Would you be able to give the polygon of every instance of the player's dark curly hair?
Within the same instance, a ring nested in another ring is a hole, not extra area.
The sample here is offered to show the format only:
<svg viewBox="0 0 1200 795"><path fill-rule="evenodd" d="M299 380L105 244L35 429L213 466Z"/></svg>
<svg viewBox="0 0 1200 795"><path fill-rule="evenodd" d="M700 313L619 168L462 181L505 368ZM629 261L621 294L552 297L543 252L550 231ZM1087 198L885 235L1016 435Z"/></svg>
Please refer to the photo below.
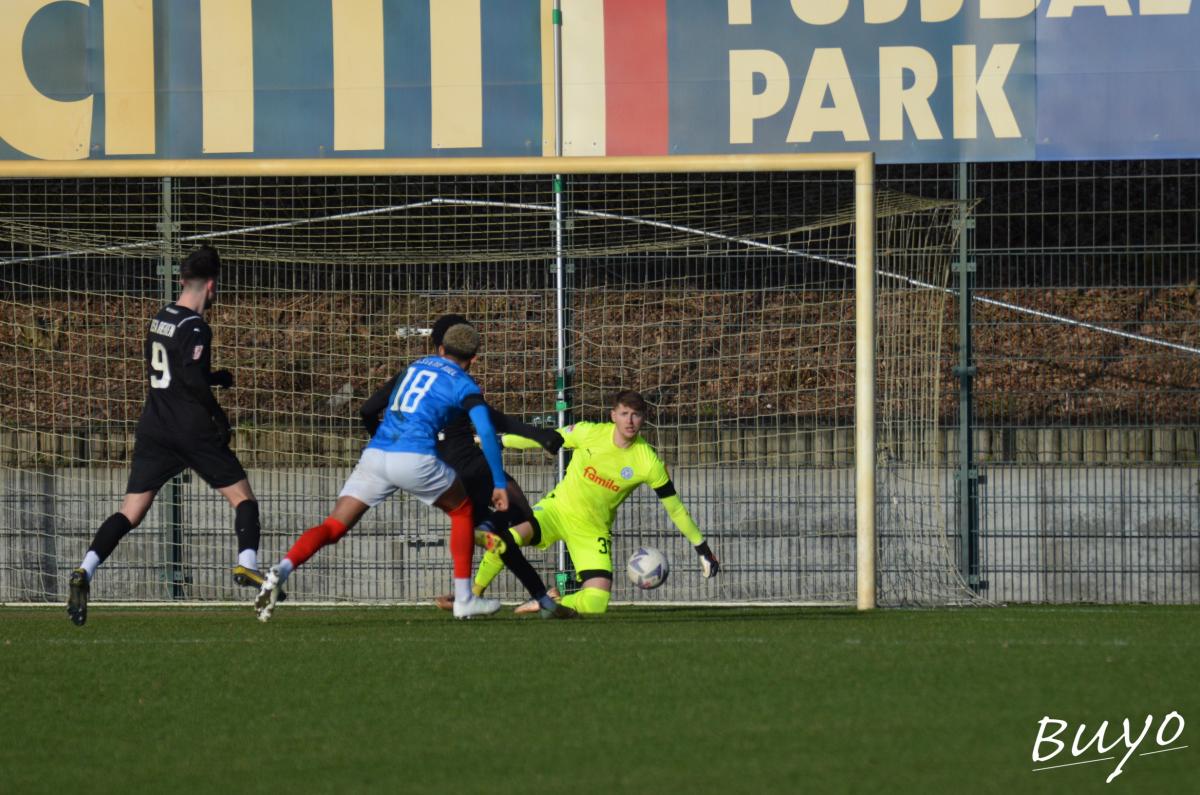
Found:
<svg viewBox="0 0 1200 795"><path fill-rule="evenodd" d="M645 416L647 412L647 403L641 394L633 390L622 390L614 395L611 408L615 410L619 406L625 406Z"/></svg>
<svg viewBox="0 0 1200 795"><path fill-rule="evenodd" d="M221 261L217 250L211 245L203 244L184 259L180 267L180 275L185 281L214 279L219 276L221 268Z"/></svg>
<svg viewBox="0 0 1200 795"><path fill-rule="evenodd" d="M437 319L432 327L431 342L434 349L443 344L444 338L447 331L452 327L456 325L463 324L470 325L468 320L463 316L456 314L447 314Z"/></svg>

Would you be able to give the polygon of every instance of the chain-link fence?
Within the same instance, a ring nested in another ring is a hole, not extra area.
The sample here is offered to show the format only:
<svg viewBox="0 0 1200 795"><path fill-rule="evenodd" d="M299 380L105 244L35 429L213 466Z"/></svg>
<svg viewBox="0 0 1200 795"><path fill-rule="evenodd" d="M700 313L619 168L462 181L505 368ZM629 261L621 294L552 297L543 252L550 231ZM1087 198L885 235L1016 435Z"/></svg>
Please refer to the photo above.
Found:
<svg viewBox="0 0 1200 795"><path fill-rule="evenodd" d="M1003 601L1200 602L1200 178L1200 162L1178 161L1015 163L883 168L881 182L923 195L965 196L976 202L973 229L967 230L964 260L972 266L970 343L975 374L969 381L971 439L978 478L978 578L986 596ZM949 482L958 472L961 379L955 376L961 334L956 317L949 317L941 412ZM957 526L970 524L969 513L960 509L952 489L949 509Z"/></svg>

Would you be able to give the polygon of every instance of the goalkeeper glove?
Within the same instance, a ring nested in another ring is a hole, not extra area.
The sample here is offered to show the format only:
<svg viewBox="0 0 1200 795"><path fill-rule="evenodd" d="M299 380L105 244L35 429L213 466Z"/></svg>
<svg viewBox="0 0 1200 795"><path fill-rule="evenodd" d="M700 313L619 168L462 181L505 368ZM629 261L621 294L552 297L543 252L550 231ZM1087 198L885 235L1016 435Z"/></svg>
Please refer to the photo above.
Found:
<svg viewBox="0 0 1200 795"><path fill-rule="evenodd" d="M706 541L695 547L695 549L700 558L702 576L707 579L712 577L720 571L720 563Z"/></svg>
<svg viewBox="0 0 1200 795"><path fill-rule="evenodd" d="M543 438L538 440L549 454L556 455L562 449L565 439L556 431L549 431Z"/></svg>
<svg viewBox="0 0 1200 795"><path fill-rule="evenodd" d="M228 370L222 369L223 370L212 371L209 375L209 383L214 386L222 387L227 389L232 387L234 382L232 373Z"/></svg>

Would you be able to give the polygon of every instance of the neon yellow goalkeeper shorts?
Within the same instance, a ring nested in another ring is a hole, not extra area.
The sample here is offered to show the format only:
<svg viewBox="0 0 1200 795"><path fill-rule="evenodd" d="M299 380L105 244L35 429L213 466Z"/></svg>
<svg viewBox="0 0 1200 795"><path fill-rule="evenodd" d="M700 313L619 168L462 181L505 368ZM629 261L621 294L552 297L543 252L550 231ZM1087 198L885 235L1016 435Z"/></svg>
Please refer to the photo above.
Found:
<svg viewBox="0 0 1200 795"><path fill-rule="evenodd" d="M611 555L611 533L609 528L581 526L564 520L552 501L542 500L533 507L533 514L541 531L541 539L536 548L545 549L555 542L561 540L566 544L575 571L583 575L589 572L603 571L611 575L613 570Z"/></svg>

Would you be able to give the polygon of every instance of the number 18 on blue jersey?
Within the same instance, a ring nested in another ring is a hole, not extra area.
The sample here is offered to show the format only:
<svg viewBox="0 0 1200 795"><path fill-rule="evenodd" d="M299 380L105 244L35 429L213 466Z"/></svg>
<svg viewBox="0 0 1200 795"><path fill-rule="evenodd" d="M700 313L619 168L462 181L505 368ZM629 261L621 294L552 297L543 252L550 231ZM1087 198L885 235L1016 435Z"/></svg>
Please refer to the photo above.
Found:
<svg viewBox="0 0 1200 795"><path fill-rule="evenodd" d="M367 447L386 451L420 453L436 456L437 435L445 426L465 412L469 415L482 441L482 447L491 469L496 487L503 488L505 484L500 458L500 448L479 388L469 374L459 364L441 357L431 356L420 359L411 365L392 393L383 420Z"/></svg>

